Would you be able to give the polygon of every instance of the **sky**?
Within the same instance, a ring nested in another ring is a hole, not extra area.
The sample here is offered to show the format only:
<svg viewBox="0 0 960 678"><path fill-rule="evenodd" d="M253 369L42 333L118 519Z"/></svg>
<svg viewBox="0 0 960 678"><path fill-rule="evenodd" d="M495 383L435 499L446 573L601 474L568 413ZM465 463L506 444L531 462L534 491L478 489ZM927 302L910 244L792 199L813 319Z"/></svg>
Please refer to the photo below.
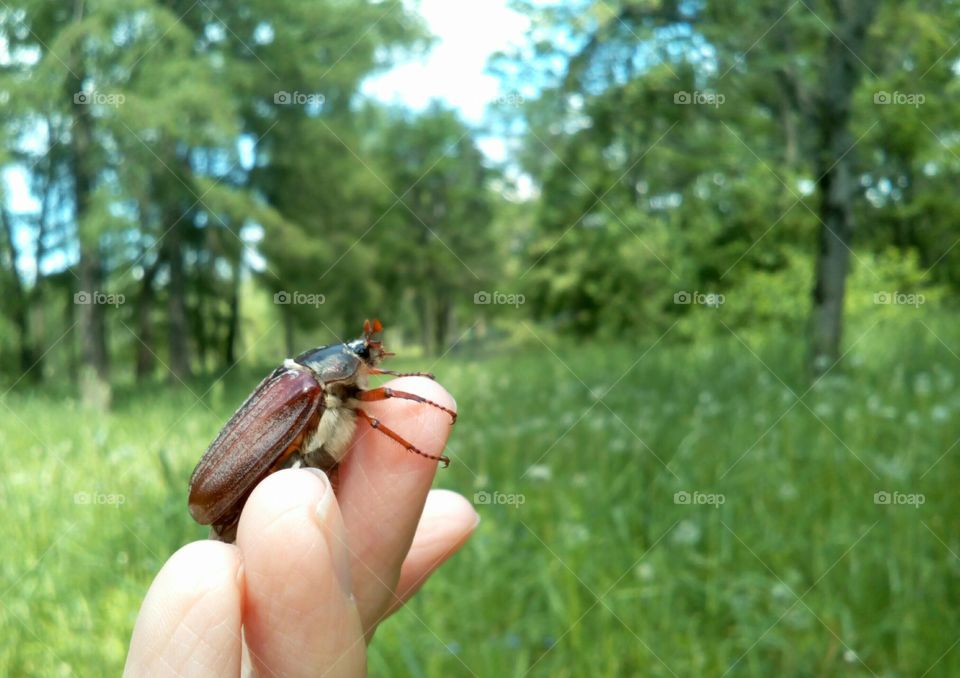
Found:
<svg viewBox="0 0 960 678"><path fill-rule="evenodd" d="M497 78L485 72L488 58L494 53L522 43L529 24L529 18L508 8L508 0L422 0L419 10L430 32L437 38L429 54L397 65L388 71L367 80L361 90L367 95L387 103L400 103L415 110L422 110L434 99L439 99L459 111L466 123L477 126L483 123L486 106L504 94ZM504 160L504 144L502 139L485 136L480 139L481 150L494 161Z"/></svg>

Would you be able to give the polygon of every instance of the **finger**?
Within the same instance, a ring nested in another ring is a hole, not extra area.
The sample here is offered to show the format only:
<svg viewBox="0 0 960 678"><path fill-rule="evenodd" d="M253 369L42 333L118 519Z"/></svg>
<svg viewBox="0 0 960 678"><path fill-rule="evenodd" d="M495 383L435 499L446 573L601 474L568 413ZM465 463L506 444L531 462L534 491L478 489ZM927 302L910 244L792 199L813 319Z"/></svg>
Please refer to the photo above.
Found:
<svg viewBox="0 0 960 678"><path fill-rule="evenodd" d="M258 485L243 508L236 540L244 559L245 591L244 629L252 663L259 675L308 676L321 675L362 675L365 670L365 645L359 619L351 594L349 563L341 517L330 483L322 472L312 469L283 470L271 475Z"/></svg>
<svg viewBox="0 0 960 678"><path fill-rule="evenodd" d="M199 541L184 546L167 561L150 587L137 619L124 672L125 676L237 676L240 670L241 644L242 579L240 555L235 546L213 541Z"/></svg>
<svg viewBox="0 0 960 678"><path fill-rule="evenodd" d="M396 595L387 614L391 614L413 596L435 570L462 547L479 523L480 517L467 500L457 493L446 490L432 490L429 494L409 552L401 567Z"/></svg>
<svg viewBox="0 0 960 678"><path fill-rule="evenodd" d="M349 454L340 468L338 495L350 545L354 591L364 628L370 633L392 603L400 569L409 548L437 467L437 462L408 451L389 437L373 429L361 419ZM451 428L450 415L432 406L401 399L389 399L384 401L364 402L360 407L425 453L434 456L441 455ZM433 380L421 377L402 377L388 382L391 388L416 394L455 411L456 404L451 395Z"/></svg>

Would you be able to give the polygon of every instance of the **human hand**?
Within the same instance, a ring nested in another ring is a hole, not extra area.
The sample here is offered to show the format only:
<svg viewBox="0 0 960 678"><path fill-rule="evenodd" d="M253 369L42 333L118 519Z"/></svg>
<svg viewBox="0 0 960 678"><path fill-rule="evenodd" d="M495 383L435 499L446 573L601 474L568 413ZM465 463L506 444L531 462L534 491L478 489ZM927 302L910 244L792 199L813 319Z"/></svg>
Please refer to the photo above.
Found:
<svg viewBox="0 0 960 678"><path fill-rule="evenodd" d="M258 485L243 508L235 545L203 540L184 546L169 559L151 585L135 624L124 675L237 676L252 669L257 675L310 676L353 676L365 674L366 646L379 623L411 597L434 570L465 543L479 519L468 500L450 491L430 489L437 463L405 450L361 421L350 452L340 467L336 497L325 474L315 469L284 470L271 475ZM440 455L450 430L450 416L437 409L398 399L367 403L362 407L429 454ZM395 379L389 385L424 396L455 411L454 399L437 383L419 376Z"/></svg>

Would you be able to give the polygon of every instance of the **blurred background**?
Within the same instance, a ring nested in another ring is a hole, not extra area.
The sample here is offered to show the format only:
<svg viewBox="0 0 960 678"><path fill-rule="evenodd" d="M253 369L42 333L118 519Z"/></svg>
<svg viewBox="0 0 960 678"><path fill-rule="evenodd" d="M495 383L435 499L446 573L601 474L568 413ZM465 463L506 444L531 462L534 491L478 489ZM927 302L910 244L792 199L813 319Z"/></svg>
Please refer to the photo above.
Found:
<svg viewBox="0 0 960 678"><path fill-rule="evenodd" d="M294 0L2 0L0 14L0 492L5 515L0 550L0 673L7 675L117 675L140 602L159 567L180 545L207 535L186 513L187 478L209 442L258 381L286 357L314 346L356 337L366 317L382 318L395 369L431 370L457 398L461 415L436 484L468 495L484 518L472 540L410 605L383 626L369 652L373 675L948 676L960 674L959 329L956 296L960 278L960 3L949 1L809 0L737 3L708 0L446 1Z"/></svg>

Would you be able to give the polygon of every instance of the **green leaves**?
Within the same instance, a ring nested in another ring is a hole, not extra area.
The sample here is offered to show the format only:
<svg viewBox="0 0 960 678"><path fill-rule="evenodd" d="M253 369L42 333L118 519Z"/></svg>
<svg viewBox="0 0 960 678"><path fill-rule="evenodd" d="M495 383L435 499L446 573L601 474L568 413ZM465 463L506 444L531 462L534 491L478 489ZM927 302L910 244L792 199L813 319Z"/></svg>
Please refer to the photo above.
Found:
<svg viewBox="0 0 960 678"><path fill-rule="evenodd" d="M960 87L944 37L957 22L944 5L883 3L863 49L850 59L863 76L854 92L827 92L823 76L840 65L827 63L827 47L850 18L821 5L623 2L525 6L532 20L531 45L496 59L507 92L534 83L541 93L503 116L524 133L519 160L543 195L530 206L536 215L523 270L537 314L565 325L574 317L578 332L603 333L625 322L642 329L659 327L689 310L669 304L621 303L639 289L659 287L661 297L676 289L708 289L751 298L771 276L794 280L813 271L822 219L820 190L824 172L842 162L851 163L856 188L850 198L854 222L860 224L853 248L880 251L889 245L920 252L921 266L955 256L945 214L959 208L945 184L957 179L953 89ZM840 151L824 147L825 105L842 95L850 97L849 143ZM790 308L809 309L809 287L788 284ZM949 279L957 268L946 263L933 269L934 278ZM761 324L783 315L761 313L741 320ZM617 244L641 244L640 251Z"/></svg>

